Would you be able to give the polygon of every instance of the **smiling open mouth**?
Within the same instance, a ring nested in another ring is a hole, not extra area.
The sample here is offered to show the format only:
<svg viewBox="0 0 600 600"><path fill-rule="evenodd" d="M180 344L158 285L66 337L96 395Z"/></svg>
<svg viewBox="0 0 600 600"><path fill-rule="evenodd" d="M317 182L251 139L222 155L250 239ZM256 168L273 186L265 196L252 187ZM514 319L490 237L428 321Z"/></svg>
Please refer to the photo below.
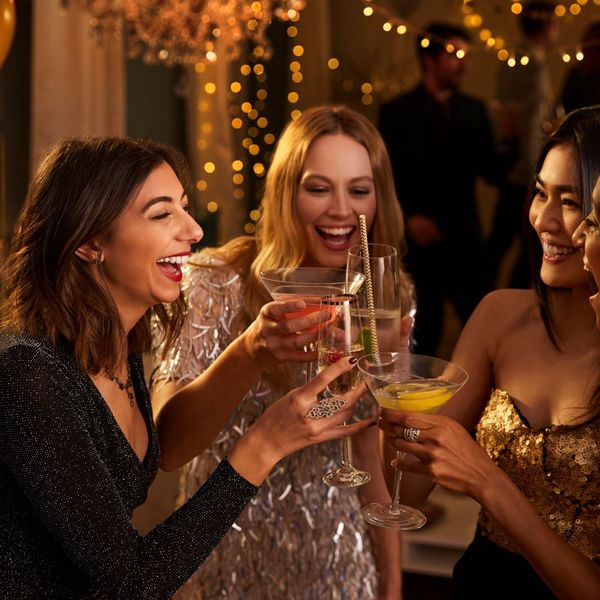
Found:
<svg viewBox="0 0 600 600"><path fill-rule="evenodd" d="M181 255L165 257L158 260L156 262L159 269L166 277L174 281L179 282L182 277L182 266L187 263L189 256L187 255Z"/></svg>
<svg viewBox="0 0 600 600"><path fill-rule="evenodd" d="M357 228L354 226L346 226L332 227L316 226L316 229L319 235L328 247L335 249L340 248L344 248L350 241L352 235Z"/></svg>

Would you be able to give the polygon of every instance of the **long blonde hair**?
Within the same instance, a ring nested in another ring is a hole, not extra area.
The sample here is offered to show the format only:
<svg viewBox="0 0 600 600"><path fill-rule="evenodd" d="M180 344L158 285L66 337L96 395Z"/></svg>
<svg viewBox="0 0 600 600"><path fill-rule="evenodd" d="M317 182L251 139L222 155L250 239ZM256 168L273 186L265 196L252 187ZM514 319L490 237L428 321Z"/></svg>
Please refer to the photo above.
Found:
<svg viewBox="0 0 600 600"><path fill-rule="evenodd" d="M370 157L377 205L375 219L370 232L370 241L388 244L396 248L401 258L405 252L404 221L395 190L392 170L388 154L379 132L367 118L356 112L343 106L319 106L304 111L300 117L288 124L278 141L266 179L263 197L260 207L261 216L258 222L254 238L243 237L232 240L217 251L221 257L244 273L246 280L244 298L247 318L249 322L255 318L263 305L272 300L260 280L260 273L269 269L300 266L306 253L304 236L296 215L296 196L306 157L313 142L321 136L340 133L346 135L365 147ZM413 305L413 287L409 276L401 269L400 279L403 311L408 314ZM281 381L280 375L272 378Z"/></svg>

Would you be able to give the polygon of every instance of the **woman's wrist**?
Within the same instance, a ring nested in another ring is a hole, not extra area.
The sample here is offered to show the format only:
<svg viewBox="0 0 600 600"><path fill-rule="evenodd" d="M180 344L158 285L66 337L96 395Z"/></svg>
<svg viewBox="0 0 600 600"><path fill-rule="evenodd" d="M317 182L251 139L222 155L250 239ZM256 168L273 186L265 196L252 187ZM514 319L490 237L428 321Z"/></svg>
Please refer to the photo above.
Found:
<svg viewBox="0 0 600 600"><path fill-rule="evenodd" d="M252 484L260 486L278 461L282 459L284 455L271 443L268 436L264 435L258 423L248 429L236 444L228 457L229 462L238 473Z"/></svg>

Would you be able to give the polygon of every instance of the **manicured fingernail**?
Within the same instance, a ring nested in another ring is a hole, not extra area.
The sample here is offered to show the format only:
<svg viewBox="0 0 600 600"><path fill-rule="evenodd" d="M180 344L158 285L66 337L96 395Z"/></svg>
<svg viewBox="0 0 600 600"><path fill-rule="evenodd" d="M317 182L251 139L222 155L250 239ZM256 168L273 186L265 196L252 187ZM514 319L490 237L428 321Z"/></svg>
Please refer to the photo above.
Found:
<svg viewBox="0 0 600 600"><path fill-rule="evenodd" d="M304 302L299 300L295 302L295 308L300 309L304 308Z"/></svg>
<svg viewBox="0 0 600 600"><path fill-rule="evenodd" d="M350 358L349 361L350 364L356 364L358 362L359 358L355 356L354 356Z"/></svg>

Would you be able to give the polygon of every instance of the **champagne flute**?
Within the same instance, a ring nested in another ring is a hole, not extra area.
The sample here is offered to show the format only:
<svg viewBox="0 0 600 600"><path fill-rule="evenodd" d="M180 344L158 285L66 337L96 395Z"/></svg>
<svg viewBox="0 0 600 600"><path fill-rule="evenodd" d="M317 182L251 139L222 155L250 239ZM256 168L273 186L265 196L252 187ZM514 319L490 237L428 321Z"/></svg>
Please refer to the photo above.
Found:
<svg viewBox="0 0 600 600"><path fill-rule="evenodd" d="M318 367L320 371L343 357L350 356L359 357L363 355L362 324L358 309L358 300L356 295L348 294L340 294L322 298L320 304L320 310L330 315L326 323L322 324L319 330L318 341ZM323 476L323 481L330 486L339 487L353 487L363 485L371 479L371 474L357 469L351 463L350 437L346 437L341 440L341 465ZM360 382L360 374L355 368L337 378L327 386L320 399L321 404L325 405L338 403L337 397L354 388Z"/></svg>
<svg viewBox="0 0 600 600"><path fill-rule="evenodd" d="M381 352L376 355L365 356L359 359L358 368L364 377L371 392L381 407L393 410L421 412L433 412L452 397L467 382L468 374L456 364L432 357L406 352ZM398 451L391 503L387 505L372 503L362 509L362 513L366 521L376 526L402 530L418 529L426 523L426 518L418 509L400 504L400 491L402 472L398 466L404 455Z"/></svg>

